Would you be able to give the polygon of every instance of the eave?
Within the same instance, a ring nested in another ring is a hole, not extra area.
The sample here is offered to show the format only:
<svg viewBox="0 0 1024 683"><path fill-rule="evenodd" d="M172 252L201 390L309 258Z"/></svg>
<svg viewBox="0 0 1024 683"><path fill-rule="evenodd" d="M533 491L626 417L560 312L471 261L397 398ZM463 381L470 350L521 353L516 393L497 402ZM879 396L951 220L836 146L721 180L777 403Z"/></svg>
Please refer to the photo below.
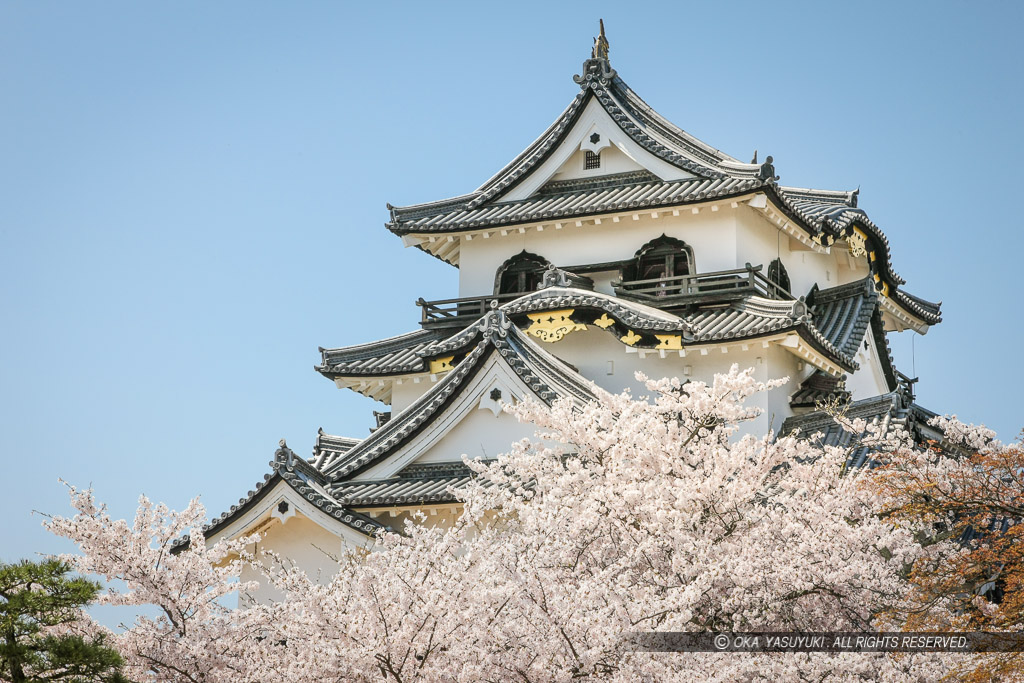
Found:
<svg viewBox="0 0 1024 683"><path fill-rule="evenodd" d="M858 369L854 356L866 326L863 320L846 323L830 332L836 340L816 328L810 309L800 301L781 301L750 297L725 306L701 308L683 317L606 294L567 287L553 286L529 293L502 305L498 309L527 335L548 341L552 339L537 322L536 315L548 312L570 317L575 330L594 325L617 339L631 352L671 352L683 357L688 353L706 354L706 349L741 346L767 338L830 374L840 374ZM427 344L416 344L406 349L394 349L390 339L380 343L381 358L358 360L353 368L349 366L345 349L334 349L329 352L337 365L317 367L319 371L333 380L339 388L348 388L389 404L394 386L407 382L436 384L468 358L479 341L484 317L462 329ZM370 366L396 369L393 373L366 376L364 362ZM871 308L855 311L861 318L872 313L877 296L870 291ZM374 344L365 344L355 348L359 354L369 353ZM395 339L419 339L413 335L403 335ZM838 348L836 342L851 347L845 350ZM403 359L404 366L397 363L395 358ZM848 336L855 327L856 336Z"/></svg>

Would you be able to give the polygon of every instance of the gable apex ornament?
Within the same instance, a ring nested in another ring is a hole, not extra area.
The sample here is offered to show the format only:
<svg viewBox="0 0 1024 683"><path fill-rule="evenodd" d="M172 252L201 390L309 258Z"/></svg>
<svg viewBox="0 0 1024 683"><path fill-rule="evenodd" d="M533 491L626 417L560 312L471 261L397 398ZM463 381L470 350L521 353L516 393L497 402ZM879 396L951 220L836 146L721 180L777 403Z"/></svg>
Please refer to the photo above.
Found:
<svg viewBox="0 0 1024 683"><path fill-rule="evenodd" d="M574 76L573 80L583 88L594 87L606 87L616 75L615 70L610 67L609 56L610 47L606 36L602 19L600 19L600 34L594 40L590 58L583 63L583 74Z"/></svg>
<svg viewBox="0 0 1024 683"><path fill-rule="evenodd" d="M599 19L600 31L599 36L594 39L594 44L591 57L593 59L599 59L608 60L608 57L610 46L605 34L603 18Z"/></svg>

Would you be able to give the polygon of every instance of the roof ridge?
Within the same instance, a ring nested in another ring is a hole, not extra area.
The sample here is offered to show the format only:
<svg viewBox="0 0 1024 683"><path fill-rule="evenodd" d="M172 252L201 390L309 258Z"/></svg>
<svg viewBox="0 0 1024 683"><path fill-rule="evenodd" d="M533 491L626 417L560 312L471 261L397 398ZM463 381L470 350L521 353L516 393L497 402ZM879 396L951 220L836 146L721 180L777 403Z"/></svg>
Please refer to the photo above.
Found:
<svg viewBox="0 0 1024 683"><path fill-rule="evenodd" d="M879 296L873 284L873 277L869 275L863 278L839 285L823 289L819 288L814 290L812 305L819 303L823 300L830 301L839 298L847 298L856 294L861 290L865 290L875 297Z"/></svg>
<svg viewBox="0 0 1024 683"><path fill-rule="evenodd" d="M780 185L779 189L786 193L798 195L808 200L815 200L822 201L835 200L840 201L850 208L856 208L856 200L859 190L848 191L842 190L835 190L804 188L793 186L784 186Z"/></svg>
<svg viewBox="0 0 1024 683"><path fill-rule="evenodd" d="M596 177L548 181L537 190L536 195L543 196L551 196L576 193L577 192L621 186L664 183L673 181L664 181L646 169L637 171L629 171Z"/></svg>

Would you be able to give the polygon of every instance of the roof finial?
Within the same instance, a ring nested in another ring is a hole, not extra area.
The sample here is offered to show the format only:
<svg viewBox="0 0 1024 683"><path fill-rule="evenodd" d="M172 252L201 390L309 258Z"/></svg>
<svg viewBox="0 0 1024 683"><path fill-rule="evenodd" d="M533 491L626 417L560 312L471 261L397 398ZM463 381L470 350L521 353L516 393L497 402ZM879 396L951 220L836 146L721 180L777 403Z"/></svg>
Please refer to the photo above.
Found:
<svg viewBox="0 0 1024 683"><path fill-rule="evenodd" d="M284 457L287 469L292 469L293 465L294 452L287 446L285 439L279 439L278 449L275 453L275 457Z"/></svg>
<svg viewBox="0 0 1024 683"><path fill-rule="evenodd" d="M770 154L762 165L759 170L758 178L764 181L772 182L780 179L779 175L776 175L773 163L773 158Z"/></svg>
<svg viewBox="0 0 1024 683"><path fill-rule="evenodd" d="M751 164L757 164L758 162L758 151L755 149L753 157L750 163Z"/></svg>
<svg viewBox="0 0 1024 683"><path fill-rule="evenodd" d="M605 34L603 19L600 19L600 35L594 38L594 42L590 58L584 61L582 75L573 76L573 80L583 88L606 88L616 76L615 70L611 68L608 57L609 53L609 43Z"/></svg>
<svg viewBox="0 0 1024 683"><path fill-rule="evenodd" d="M609 48L610 48L609 43L606 37L603 23L603 19L599 19L600 25L600 35L594 39L594 45L592 51L592 59L601 59L608 60Z"/></svg>

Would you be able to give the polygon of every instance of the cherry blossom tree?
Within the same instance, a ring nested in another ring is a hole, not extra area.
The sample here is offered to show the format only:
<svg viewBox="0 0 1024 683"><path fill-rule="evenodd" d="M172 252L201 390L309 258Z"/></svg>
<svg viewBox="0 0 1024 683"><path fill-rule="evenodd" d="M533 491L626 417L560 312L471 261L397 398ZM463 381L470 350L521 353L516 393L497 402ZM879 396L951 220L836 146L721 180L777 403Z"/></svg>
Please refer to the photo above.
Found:
<svg viewBox="0 0 1024 683"><path fill-rule="evenodd" d="M259 646L264 628L260 611L232 610L225 606L222 599L237 591L255 590L255 585L238 582L242 563L250 558L245 551L249 538L218 542L207 548L200 530L207 515L197 500L178 513L142 497L133 523L112 519L104 506L96 504L91 491L69 487L72 506L78 512L73 518L52 517L44 524L54 533L76 541L82 554L64 557L78 572L101 576L124 587L108 587L97 599L98 604L157 608L157 617L139 616L130 627L108 636L126 660L125 673L131 680L196 681L250 680L250 662ZM173 541L190 530L199 540L187 552L171 553Z"/></svg>
<svg viewBox="0 0 1024 683"><path fill-rule="evenodd" d="M204 512L196 502L179 514L143 500L134 525L111 520L87 492L71 490L76 516L51 520L50 529L79 543L78 570L124 581L128 590L107 596L113 604L158 605L161 617L139 620L115 637L135 679L168 681L507 680L541 681L604 678L616 680L935 680L942 672L942 658L857 654L654 653L634 650L630 635L649 631L850 631L876 628L879 617L895 613L907 591L902 569L919 560L920 548L909 531L875 515L881 495L844 472L847 452L790 436L738 436L738 426L759 413L744 401L782 382L761 383L736 368L711 383L645 380L649 396L636 398L597 391L598 400L590 405L522 403L510 410L539 427L538 439L518 443L494 462L470 462L478 477L458 495L465 501L463 516L450 528L432 528L424 517L408 525L403 534L381 534L371 550L342 557L338 574L328 584L319 584L279 558L246 556L247 538L206 545L200 532ZM237 582L243 562L257 562L282 599L231 611L218 601L229 591L252 589ZM171 541L191 528L191 549L170 555Z"/></svg>

